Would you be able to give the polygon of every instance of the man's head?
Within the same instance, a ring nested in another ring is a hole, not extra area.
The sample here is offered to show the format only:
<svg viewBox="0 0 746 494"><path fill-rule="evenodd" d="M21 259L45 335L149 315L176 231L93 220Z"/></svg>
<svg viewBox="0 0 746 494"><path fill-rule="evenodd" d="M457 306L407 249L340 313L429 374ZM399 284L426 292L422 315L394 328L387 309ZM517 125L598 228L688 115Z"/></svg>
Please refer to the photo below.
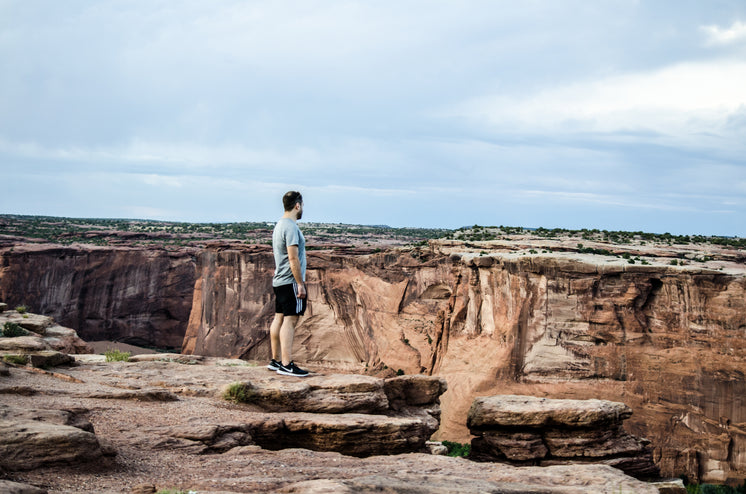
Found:
<svg viewBox="0 0 746 494"><path fill-rule="evenodd" d="M303 199L301 193L296 191L288 191L283 197L284 210L288 212L292 211L297 208L297 214L296 218L301 220L303 204Z"/></svg>

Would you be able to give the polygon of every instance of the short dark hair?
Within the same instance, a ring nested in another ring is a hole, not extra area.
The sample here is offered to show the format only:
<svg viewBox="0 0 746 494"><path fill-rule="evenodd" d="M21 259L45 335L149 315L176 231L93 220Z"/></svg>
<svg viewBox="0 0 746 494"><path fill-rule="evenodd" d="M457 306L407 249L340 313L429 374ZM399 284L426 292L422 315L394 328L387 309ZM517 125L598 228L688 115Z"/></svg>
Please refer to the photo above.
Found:
<svg viewBox="0 0 746 494"><path fill-rule="evenodd" d="M294 208L297 203L302 203L303 199L301 193L297 191L288 191L283 197L283 203L285 211L290 211Z"/></svg>

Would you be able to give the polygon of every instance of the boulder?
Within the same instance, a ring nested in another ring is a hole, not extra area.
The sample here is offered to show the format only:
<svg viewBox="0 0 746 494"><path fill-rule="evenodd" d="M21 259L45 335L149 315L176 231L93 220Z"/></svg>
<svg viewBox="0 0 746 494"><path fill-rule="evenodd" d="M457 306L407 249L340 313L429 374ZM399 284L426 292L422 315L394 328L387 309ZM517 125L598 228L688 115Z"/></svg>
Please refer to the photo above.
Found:
<svg viewBox="0 0 746 494"><path fill-rule="evenodd" d="M43 337L45 342L51 349L70 354L86 354L93 353L93 349L84 341L80 338L75 330L55 324L45 329Z"/></svg>
<svg viewBox="0 0 746 494"><path fill-rule="evenodd" d="M426 442L439 426L435 419L427 420L420 417L396 417L355 413L335 414L285 413L278 416L272 416L260 420L252 424L252 435L257 445L272 450L291 448L302 448L320 451L333 451L352 456L363 457L374 455L390 455L423 450Z"/></svg>
<svg viewBox="0 0 746 494"><path fill-rule="evenodd" d="M598 400L555 400L525 396L506 395L478 398L474 400L467 419L471 432L478 437L472 440L472 458L485 461L499 461L517 464L552 465L596 462L614 467L638 478L658 478L659 472L653 460L653 452L648 441L628 434L623 428L623 421L631 416L631 410L625 404Z"/></svg>
<svg viewBox="0 0 746 494"><path fill-rule="evenodd" d="M103 454L100 444L94 434L75 427L30 420L25 421L1 419L0 424L0 468L8 471L23 470L30 470L43 466L61 463L73 463L96 460L101 458Z"/></svg>
<svg viewBox="0 0 746 494"><path fill-rule="evenodd" d="M29 363L34 367L41 368L47 368L73 364L76 360L68 354L50 350L45 350L28 354Z"/></svg>

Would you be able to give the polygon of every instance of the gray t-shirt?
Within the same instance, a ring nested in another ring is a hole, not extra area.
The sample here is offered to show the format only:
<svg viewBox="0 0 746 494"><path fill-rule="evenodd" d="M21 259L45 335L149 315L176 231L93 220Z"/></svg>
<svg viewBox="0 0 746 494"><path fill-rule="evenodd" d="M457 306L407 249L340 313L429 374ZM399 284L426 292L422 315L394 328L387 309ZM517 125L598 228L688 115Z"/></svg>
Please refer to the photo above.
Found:
<svg viewBox="0 0 746 494"><path fill-rule="evenodd" d="M305 239L296 222L288 218L281 218L274 227L272 240L274 257L276 267L273 279L273 286L277 287L283 285L291 284L295 282L290 265L288 255L288 246L297 245L303 283L305 282L306 274L306 262Z"/></svg>

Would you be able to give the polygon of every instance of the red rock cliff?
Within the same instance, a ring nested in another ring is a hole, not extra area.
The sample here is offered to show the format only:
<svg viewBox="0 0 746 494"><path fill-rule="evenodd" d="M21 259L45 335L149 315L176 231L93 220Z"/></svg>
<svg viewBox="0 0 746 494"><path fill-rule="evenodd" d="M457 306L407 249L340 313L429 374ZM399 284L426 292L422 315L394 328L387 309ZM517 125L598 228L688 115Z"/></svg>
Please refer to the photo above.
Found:
<svg viewBox="0 0 746 494"><path fill-rule="evenodd" d="M439 438L467 441L465 418L474 396L513 393L560 398L598 398L624 402L635 411L627 426L630 432L652 440L663 475L687 474L692 480L721 481L746 478L746 278L743 273L664 265L630 265L625 260L567 254L529 255L498 253L482 256L442 245L437 253L425 249L399 250L367 255L342 255L319 251L309 252L309 308L296 333L296 360L372 369L385 368L446 377L450 389L442 396L443 414ZM273 310L271 294L272 258L268 248L248 247L241 250L209 249L200 254L191 316L183 348L185 353L265 359L269 356L267 333Z"/></svg>
<svg viewBox="0 0 746 494"><path fill-rule="evenodd" d="M150 248L41 245L37 244L20 244L13 247L0 250L0 298L11 306L26 305L35 312L53 317L61 325L74 328L85 341L114 340L145 346L180 348L190 312L195 275L195 260L189 251L176 252Z"/></svg>

